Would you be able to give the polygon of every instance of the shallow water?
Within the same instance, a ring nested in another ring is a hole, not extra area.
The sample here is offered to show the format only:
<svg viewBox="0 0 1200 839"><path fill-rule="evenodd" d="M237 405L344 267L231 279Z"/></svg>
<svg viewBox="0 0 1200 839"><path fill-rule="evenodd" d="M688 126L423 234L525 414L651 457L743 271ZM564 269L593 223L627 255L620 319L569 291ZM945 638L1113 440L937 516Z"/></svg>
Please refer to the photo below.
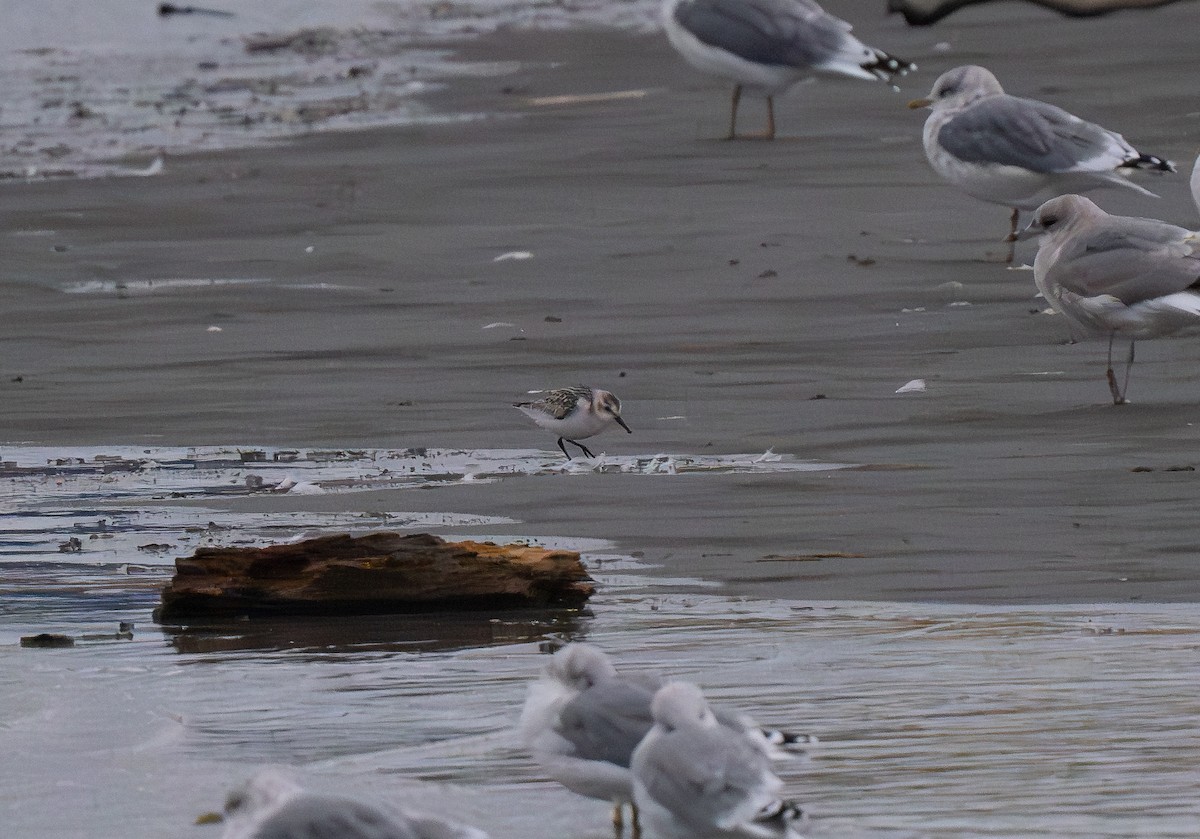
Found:
<svg viewBox="0 0 1200 839"><path fill-rule="evenodd" d="M421 99L453 78L505 75L521 64L455 61L446 46L504 26L548 28L599 24L645 30L654 19L654 2L591 3L481 2L282 2L177 4L222 12L217 14L156 15L157 5L129 0L92 4L69 0L0 0L0 72L6 81L0 116L6 139L0 144L0 180L38 180L47 178L152 175L163 171L163 154L261 145L314 132L354 130L378 126L426 124L480 118L478 113L435 114Z"/></svg>
<svg viewBox="0 0 1200 839"><path fill-rule="evenodd" d="M260 545L314 536L321 533L383 528L395 530L480 528L517 522L512 518L449 511L417 512L386 510L319 512L283 508L270 512L235 511L226 506L230 500L255 496L292 498L385 489L412 490L531 477L616 473L652 476L829 472L849 465L809 461L770 451L750 454L662 454L647 456L603 456L590 460L565 461L558 453L533 450L445 450L441 449L363 450L282 449L256 446L169 448L122 447L88 448L14 446L0 450L0 564L52 558L55 564L109 565L116 575L173 563L174 557L200 546Z"/></svg>
<svg viewBox="0 0 1200 839"><path fill-rule="evenodd" d="M1200 623L1192 609L1160 606L1002 608L735 600L711 594L681 595L656 586L652 570L626 559L612 576L596 570L601 589L587 613L555 624L493 618L491 641L439 649L399 641L405 619L392 619L391 639L356 644L354 626L281 643L253 636L264 627L230 628L225 637L247 643L194 652L150 624L145 590L95 602L95 588L82 581L65 585L61 599L46 599L44 618L61 626L135 620L134 640L85 641L68 650L32 650L0 645L0 748L25 757L0 767L7 835L25 837L217 836L217 829L187 826L198 813L219 806L225 788L263 762L290 764L315 788L372 795L460 816L502 837L607 837L606 806L573 796L545 781L510 736L526 683L543 663L535 640L542 635L585 638L611 651L624 669L661 671L698 681L712 698L750 710L764 723L795 726L821 738L809 757L781 765L788 793L807 804L813 836L968 836L1109 837L1194 835L1198 698L1194 690ZM430 639L446 629L426 623Z"/></svg>
<svg viewBox="0 0 1200 839"><path fill-rule="evenodd" d="M712 581L672 575L599 539L543 540L581 550L599 591L585 611L238 622L159 628L150 618L173 557L196 545L282 541L326 530L370 527L462 529L476 538L497 520L453 514L240 512L220 504L290 482L319 492L356 492L384 483L414 489L467 480L537 480L614 468L660 480L695 480L732 471L835 469L780 454L614 458L568 464L535 450L297 451L231 447L199 449L6 449L0 613L0 750L23 758L0 765L0 807L9 837L217 836L219 828L191 826L196 815L219 807L226 789L264 762L291 765L314 788L388 798L481 824L498 837L606 837L607 807L574 797L542 778L510 734L544 639L585 638L610 650L625 669L659 671L698 681L714 699L754 712L764 723L797 728L821 738L809 756L780 766L789 793L806 805L811 836L1171 837L1192 835L1199 807L1195 801L1200 621L1191 607L1126 605L1003 607L730 599ZM71 634L77 646L58 650L20 648L18 638L41 630ZM54 546L76 533L81 550L60 553ZM132 640L114 635L122 620L135 624Z"/></svg>

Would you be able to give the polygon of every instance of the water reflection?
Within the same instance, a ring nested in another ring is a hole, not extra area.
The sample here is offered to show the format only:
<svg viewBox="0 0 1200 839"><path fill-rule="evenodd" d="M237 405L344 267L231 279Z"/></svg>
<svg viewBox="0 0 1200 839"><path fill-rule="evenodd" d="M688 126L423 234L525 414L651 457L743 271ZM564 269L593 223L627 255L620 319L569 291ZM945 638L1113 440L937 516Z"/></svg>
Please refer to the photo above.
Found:
<svg viewBox="0 0 1200 839"><path fill-rule="evenodd" d="M809 759L781 765L786 791L814 815L806 834L813 837L1115 839L1194 836L1200 813L1197 792L1200 618L1191 606L1129 604L1008 607L740 600L699 588L691 595L670 589L632 557L589 554L600 589L586 612L251 621L172 629L148 627L166 569L131 575L118 566L10 565L0 588L0 750L22 759L0 762L0 797L6 836L36 839L87 837L214 837L216 831L187 827L195 814L218 807L226 789L263 762L299 766L307 785L332 792L362 794L454 814L502 839L608 839L607 806L568 794L542 776L511 735L527 684L545 662L538 647L550 638L585 637L609 651L622 671L664 673L699 682L714 701L750 710L764 724L803 729L822 740ZM47 630L112 635L121 619L136 623L132 639L100 639L59 650L21 649L15 635Z"/></svg>
<svg viewBox="0 0 1200 839"><path fill-rule="evenodd" d="M324 655L376 652L435 652L539 641L549 636L574 636L582 634L591 615L589 611L576 609L487 612L278 618L257 618L189 623L185 626L164 626L160 629L177 652L186 654L292 650Z"/></svg>

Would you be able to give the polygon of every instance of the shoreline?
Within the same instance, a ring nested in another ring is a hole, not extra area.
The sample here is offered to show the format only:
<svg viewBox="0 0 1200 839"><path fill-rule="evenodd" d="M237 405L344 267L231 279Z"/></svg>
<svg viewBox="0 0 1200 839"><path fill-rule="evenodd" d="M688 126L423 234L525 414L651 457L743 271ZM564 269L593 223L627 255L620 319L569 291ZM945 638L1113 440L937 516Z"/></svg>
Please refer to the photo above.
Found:
<svg viewBox="0 0 1200 839"><path fill-rule="evenodd" d="M689 70L658 38L606 32L498 33L463 47L462 60L527 60L514 75L465 79L436 96L452 112L486 102L497 118L450 126L419 126L308 138L280 147L172 158L159 177L7 185L0 190L10 260L0 310L11 327L0 345L0 438L54 446L255 444L285 448L535 448L548 453L555 442L507 406L530 390L583 381L621 396L634 435L596 437L593 450L624 456L762 452L871 467L817 475L539 476L477 486L227 502L230 509L455 511L517 519L498 533L541 538L608 538L664 571L722 582L724 594L792 598L1006 603L1200 601L1194 555L1191 471L1200 415L1194 337L1148 343L1140 354L1129 407L1106 406L1102 344L1064 345L1061 323L1038 312L1031 275L983 261L1005 230L1005 210L974 202L935 179L920 152L921 117L904 110L904 100L956 61L987 63L1013 93L1042 96L1120 131L1139 146L1181 160L1200 135L1200 118L1172 108L1189 97L1184 6L1079 23L1037 10L986 6L956 14L953 27L909 31L895 18L857 19L859 33L923 65L901 96L871 83L821 79L779 102L781 141L720 143L729 91ZM1101 192L1106 210L1196 224L1186 176L1152 182L1162 200ZM1062 52L1060 77L1044 78L992 43L1001 22L1017 41ZM534 106L530 100L627 91L645 94ZM1102 68L1116 66L1131 77L1127 87L1108 87ZM1161 37L1157 64L1145 62L1140 39ZM107 292L63 294L67 284L99 282ZM836 554L816 562L763 561L770 556ZM927 380L926 393L894 393L915 378ZM496 260L518 250L532 258Z"/></svg>

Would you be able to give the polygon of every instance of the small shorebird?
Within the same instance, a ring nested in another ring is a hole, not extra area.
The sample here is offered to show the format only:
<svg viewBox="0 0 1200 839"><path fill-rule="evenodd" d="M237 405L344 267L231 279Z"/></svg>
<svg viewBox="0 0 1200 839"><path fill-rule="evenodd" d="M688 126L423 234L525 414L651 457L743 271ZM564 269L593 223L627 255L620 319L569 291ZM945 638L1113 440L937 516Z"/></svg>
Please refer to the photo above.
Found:
<svg viewBox="0 0 1200 839"><path fill-rule="evenodd" d="M865 79L880 79L886 81L915 69L915 65L864 44L851 34L851 24L828 14L814 0L664 0L661 17L668 39L684 59L699 70L734 81L728 139L736 139L736 117L743 88L765 95L767 103L767 127L762 139L775 138L773 98L817 70Z"/></svg>
<svg viewBox="0 0 1200 839"><path fill-rule="evenodd" d="M1114 404L1125 404L1136 339L1159 337L1200 323L1200 233L1156 220L1109 215L1084 196L1064 195L1044 203L1020 239L1040 235L1039 248L1034 265L1035 283L1049 304L1067 319L1073 338L1082 334L1109 336L1107 378ZM1129 338L1130 346L1123 387L1119 389L1112 367L1112 344L1117 333Z"/></svg>
<svg viewBox="0 0 1200 839"><path fill-rule="evenodd" d="M1123 187L1155 198L1155 194L1125 178L1135 169L1175 172L1174 164L1162 158L1139 152L1119 134L1075 116L1049 103L1007 95L994 75L982 66L966 65L947 71L936 80L928 96L908 103L909 108L932 108L924 126L924 150L933 170L974 198L1012 208L1006 263L1013 260L1013 247L1021 210L1032 210L1055 196L1112 186Z"/></svg>
<svg viewBox="0 0 1200 839"><path fill-rule="evenodd" d="M768 756L740 733L720 724L697 686L681 681L665 684L655 695L651 705L654 725L634 751L631 763L634 799L653 835L662 839L731 839L738 836L756 839L800 839L795 824L804 815L796 803L778 798L784 783L772 770Z"/></svg>
<svg viewBox="0 0 1200 839"><path fill-rule="evenodd" d="M613 827L623 830L622 805L631 805L633 835L639 833L638 809L633 803L633 779L629 768L634 750L655 722L650 709L656 692L664 682L655 676L622 676L604 651L590 644L574 642L557 651L545 665L539 678L530 684L517 731L543 770L575 793L613 803ZM772 759L792 756L799 747L817 742L814 737L758 727L749 717L717 707L712 710L719 724L740 736Z"/></svg>
<svg viewBox="0 0 1200 839"><path fill-rule="evenodd" d="M571 457L563 442L573 443L589 458L595 457L593 453L577 440L597 435L615 422L629 433L633 433L621 416L621 401L609 391L580 386L550 390L538 401L512 403L515 407L531 418L537 425L558 435L557 444L569 461Z"/></svg>

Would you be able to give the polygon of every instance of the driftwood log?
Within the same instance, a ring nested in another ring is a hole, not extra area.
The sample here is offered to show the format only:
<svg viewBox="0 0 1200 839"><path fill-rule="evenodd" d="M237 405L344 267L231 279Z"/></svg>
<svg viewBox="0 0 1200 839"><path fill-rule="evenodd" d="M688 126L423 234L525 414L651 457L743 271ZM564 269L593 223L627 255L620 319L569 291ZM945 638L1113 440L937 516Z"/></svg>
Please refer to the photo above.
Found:
<svg viewBox="0 0 1200 839"><path fill-rule="evenodd" d="M164 591L155 619L167 623L202 617L222 617L246 615L354 615L440 611L472 611L553 606L566 607L582 605L594 589L577 552L477 542L448 542L428 534L377 533L359 537L341 534L262 548L199 548L192 557L176 559L176 573Z"/></svg>
<svg viewBox="0 0 1200 839"><path fill-rule="evenodd" d="M1124 9L1151 8L1181 1L1177 0L1029 0L1037 5L1053 9L1067 16L1078 17L1097 16ZM964 7L990 1L986 0L888 0L888 12L901 12L909 25L929 25Z"/></svg>

